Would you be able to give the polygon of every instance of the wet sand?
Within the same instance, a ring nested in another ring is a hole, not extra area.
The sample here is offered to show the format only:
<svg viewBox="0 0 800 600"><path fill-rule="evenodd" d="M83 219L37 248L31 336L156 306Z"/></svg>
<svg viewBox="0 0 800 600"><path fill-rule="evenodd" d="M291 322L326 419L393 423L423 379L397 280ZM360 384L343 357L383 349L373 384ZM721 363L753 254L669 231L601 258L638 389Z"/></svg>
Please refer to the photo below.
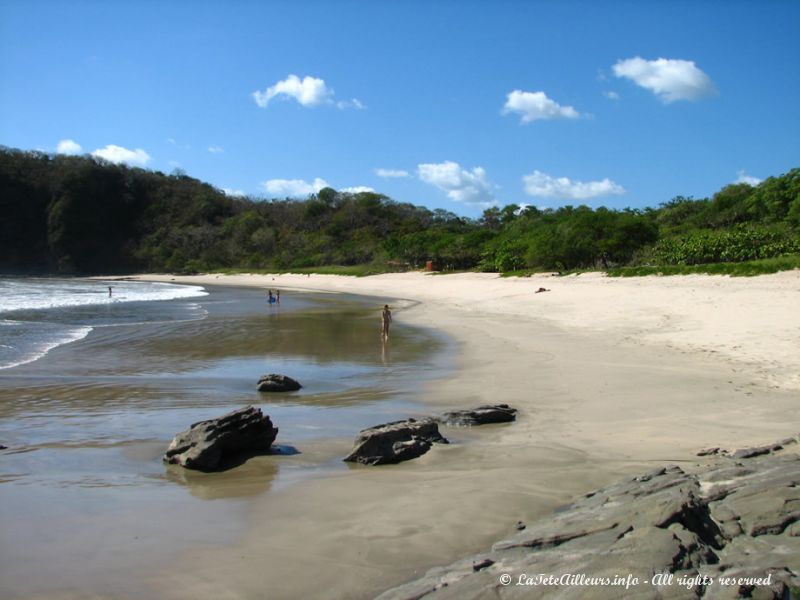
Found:
<svg viewBox="0 0 800 600"><path fill-rule="evenodd" d="M400 327L391 348L382 348L371 301L339 295L284 294L282 307L268 307L260 290L216 287L208 298L198 301L209 315L201 320L96 328L86 339L57 348L40 360L0 372L0 441L10 447L0 457L0 598L160 598L166 594L150 581L154 574L178 564L196 547L234 547L249 528L252 507L296 483L349 469L338 459L356 430L380 420L395 419L420 408L417 402L422 381L450 368L448 343L442 336L414 327ZM259 405L280 427L278 455L255 457L234 470L213 475L162 465L160 458L173 435L198 420L220 415L247 404ZM258 376L273 371L294 374L306 385L300 393L265 395L254 391ZM416 381L409 383L408 372L416 373Z"/></svg>
<svg viewBox="0 0 800 600"><path fill-rule="evenodd" d="M395 316L397 320L440 329L454 337L459 351L456 375L427 383L424 398L427 411L469 407L488 402L507 402L520 409L517 423L471 430L445 428L442 432L454 442L409 463L378 468L358 467L290 485L251 505L248 530L232 544L196 544L190 552L149 575L147 584L156 598L368 598L427 569L481 550L513 531L515 523L539 518L581 494L625 476L666 463L697 464L696 450L709 445L734 447L769 442L798 431L796 373L786 371L797 359L783 340L798 331L798 315L790 310L800 288L798 274L734 281L726 278L638 280L615 283L588 280L559 286L559 279L505 280L479 275L437 277L409 274L368 278L277 276L281 286L411 298L423 302ZM706 318L704 306L711 302L740 317L727 328L717 313ZM239 285L267 285L268 277L241 276L224 279ZM778 321L782 336L770 351L770 331L761 312L769 311L766 322ZM552 295L532 293L546 281ZM344 454L350 445L343 439L332 443ZM691 293L694 304L681 303Z"/></svg>

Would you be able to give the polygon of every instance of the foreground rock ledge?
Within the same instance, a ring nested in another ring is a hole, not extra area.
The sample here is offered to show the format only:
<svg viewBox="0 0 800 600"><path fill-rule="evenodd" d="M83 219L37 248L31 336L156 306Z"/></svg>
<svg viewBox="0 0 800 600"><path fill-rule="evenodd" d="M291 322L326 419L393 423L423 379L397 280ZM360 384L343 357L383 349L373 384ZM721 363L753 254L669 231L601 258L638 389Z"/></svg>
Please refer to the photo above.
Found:
<svg viewBox="0 0 800 600"><path fill-rule="evenodd" d="M800 587L800 455L772 453L747 459L722 458L695 474L688 474L676 466L665 467L596 491L546 519L493 546L491 551L462 560L448 566L432 569L421 579L385 592L378 600L444 599L475 600L489 598L711 598L787 598ZM521 577L582 575L588 578L637 577L639 582L628 587L569 583L560 586L526 585ZM659 580L653 581L655 574L666 574Z"/></svg>
<svg viewBox="0 0 800 600"><path fill-rule="evenodd" d="M288 376L279 374L267 374L269 375L264 375L258 380L257 389L260 392L276 392L295 391L301 389L302 385L300 383Z"/></svg>
<svg viewBox="0 0 800 600"><path fill-rule="evenodd" d="M419 420L410 419L403 421L393 422L362 430L356 438L354 448L344 461L371 465L392 464L416 458L426 453L431 447L433 443L450 443L439 432L437 423L431 419L425 419Z"/></svg>
<svg viewBox="0 0 800 600"><path fill-rule="evenodd" d="M189 429L176 435L163 457L163 462L180 465L186 468L205 471L222 470L230 460L242 455L263 453L269 450L277 435L279 429L274 427L269 417L262 414L261 409L250 406L216 418L192 424Z"/></svg>

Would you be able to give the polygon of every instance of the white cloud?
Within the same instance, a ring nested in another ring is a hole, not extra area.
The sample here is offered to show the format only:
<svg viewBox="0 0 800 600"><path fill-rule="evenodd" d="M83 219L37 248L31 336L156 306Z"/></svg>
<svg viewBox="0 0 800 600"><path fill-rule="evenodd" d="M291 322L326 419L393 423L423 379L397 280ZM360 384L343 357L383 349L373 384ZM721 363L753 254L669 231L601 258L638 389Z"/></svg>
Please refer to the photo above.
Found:
<svg viewBox="0 0 800 600"><path fill-rule="evenodd" d="M346 193L355 194L368 192L373 193L376 191L372 188L367 186L356 186L352 187L343 188L341 191Z"/></svg>
<svg viewBox="0 0 800 600"><path fill-rule="evenodd" d="M492 186L486 179L485 170L481 167L476 167L471 170L462 169L459 164L451 161L446 161L442 163L424 164L418 164L418 176L424 182L435 186L447 193L448 198L457 202L487 207L498 203L492 193Z"/></svg>
<svg viewBox="0 0 800 600"><path fill-rule="evenodd" d="M747 175L743 169L738 172L738 178L734 183L738 184L742 183L746 183L752 186L756 186L760 184L763 180L753 176Z"/></svg>
<svg viewBox="0 0 800 600"><path fill-rule="evenodd" d="M533 206L532 204L523 202L519 202L521 203L517 203L518 207L518 209L513 213L518 216L524 213L530 208Z"/></svg>
<svg viewBox="0 0 800 600"><path fill-rule="evenodd" d="M208 152L216 154L217 153L223 153L225 149L219 146L209 146L208 148Z"/></svg>
<svg viewBox="0 0 800 600"><path fill-rule="evenodd" d="M526 92L519 90L514 90L507 95L507 100L500 114L517 113L521 115L521 123L529 123L536 120L567 118L571 119L579 118L579 114L572 106L562 106L549 98L542 91L532 92Z"/></svg>
<svg viewBox="0 0 800 600"><path fill-rule="evenodd" d="M77 143L73 140L69 139L65 139L59 141L57 145L57 153L59 154L74 155L82 153L82 147Z"/></svg>
<svg viewBox="0 0 800 600"><path fill-rule="evenodd" d="M380 177L385 178L405 178L411 175L405 170L378 168L375 170L375 174Z"/></svg>
<svg viewBox="0 0 800 600"><path fill-rule="evenodd" d="M647 60L637 57L618 61L612 66L615 76L627 78L635 82L639 86L649 90L665 103L669 103L679 100L695 100L718 93L713 82L708 75L698 68L693 61L660 58L656 60Z"/></svg>
<svg viewBox="0 0 800 600"><path fill-rule="evenodd" d="M341 109L345 109L352 108L358 110L365 110L366 106L362 102L355 98L350 99L352 100L344 101L340 101L336 103L337 108Z"/></svg>
<svg viewBox="0 0 800 600"><path fill-rule="evenodd" d="M621 98L620 97L618 93L614 91L604 91L603 94L606 98L613 100L617 100Z"/></svg>
<svg viewBox="0 0 800 600"><path fill-rule="evenodd" d="M279 82L263 91L257 91L251 94L259 107L265 108L272 99L277 96L283 96L287 98L293 98L302 105L308 107L330 102L334 92L328 88L324 80L308 76L301 80L298 76L291 74L284 80Z"/></svg>
<svg viewBox="0 0 800 600"><path fill-rule="evenodd" d="M244 191L228 188L223 187L222 190L227 196L238 197L242 197L246 195Z"/></svg>
<svg viewBox="0 0 800 600"><path fill-rule="evenodd" d="M351 109L362 110L367 108L358 98L334 102L334 90L328 87L323 79L307 76L301 80L297 75L290 74L286 79L278 82L264 91L254 91L252 96L257 105L262 108L266 108L271 100L276 97L282 97L286 99L294 99L303 106L312 107L325 104L334 105L340 109Z"/></svg>
<svg viewBox="0 0 800 600"><path fill-rule="evenodd" d="M122 163L133 165L138 165L143 166L152 159L143 149L130 150L120 146L110 144L91 153L92 156L104 159L117 164Z"/></svg>
<svg viewBox="0 0 800 600"><path fill-rule="evenodd" d="M326 181L320 178L315 178L313 182L309 183L304 180L296 179L289 180L285 179L273 179L262 183L262 189L276 197L302 198L318 192L329 185Z"/></svg>
<svg viewBox="0 0 800 600"><path fill-rule="evenodd" d="M581 200L602 196L625 194L623 187L606 178L600 181L581 182L571 180L565 177L556 178L536 170L532 174L523 176L524 187L527 194L536 197L546 197Z"/></svg>

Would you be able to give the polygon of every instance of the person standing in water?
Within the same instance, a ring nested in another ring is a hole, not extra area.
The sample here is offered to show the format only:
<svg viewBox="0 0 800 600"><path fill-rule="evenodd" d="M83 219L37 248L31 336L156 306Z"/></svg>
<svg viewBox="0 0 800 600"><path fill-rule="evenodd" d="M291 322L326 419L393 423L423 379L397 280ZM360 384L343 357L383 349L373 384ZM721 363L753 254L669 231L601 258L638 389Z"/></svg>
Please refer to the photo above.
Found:
<svg viewBox="0 0 800 600"><path fill-rule="evenodd" d="M112 288L110 285L108 288L108 297L111 298L112 296Z"/></svg>
<svg viewBox="0 0 800 600"><path fill-rule="evenodd" d="M383 340L388 340L389 334L389 328L392 321L392 315L388 305L385 305L382 311L381 318L381 336Z"/></svg>

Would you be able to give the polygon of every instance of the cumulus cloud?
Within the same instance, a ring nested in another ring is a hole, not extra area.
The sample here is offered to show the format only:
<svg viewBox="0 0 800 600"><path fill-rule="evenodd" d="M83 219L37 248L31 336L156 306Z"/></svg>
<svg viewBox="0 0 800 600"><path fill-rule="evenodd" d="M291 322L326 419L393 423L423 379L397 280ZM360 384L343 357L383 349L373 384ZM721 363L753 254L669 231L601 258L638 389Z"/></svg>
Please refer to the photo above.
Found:
<svg viewBox="0 0 800 600"><path fill-rule="evenodd" d="M143 166L149 162L151 158L143 149L130 150L120 146L110 144L102 148L94 151L90 154L95 157L101 158L113 163L123 163L131 165L138 165Z"/></svg>
<svg viewBox="0 0 800 600"><path fill-rule="evenodd" d="M82 153L82 147L77 143L73 140L69 139L65 139L59 141L57 145L57 153L59 154L74 155Z"/></svg>
<svg viewBox="0 0 800 600"><path fill-rule="evenodd" d="M278 97L285 99L293 99L303 106L308 107L313 107L321 105L334 105L340 109L354 109L361 110L367 107L357 98L334 102L334 90L328 87L323 79L307 76L301 78L291 73L285 80L280 81L269 87L264 91L254 91L252 96L257 105L262 108L266 108L272 99Z"/></svg>
<svg viewBox="0 0 800 600"><path fill-rule="evenodd" d="M243 197L246 195L244 191L235 189L227 188L223 187L222 190L225 195L233 197Z"/></svg>
<svg viewBox="0 0 800 600"><path fill-rule="evenodd" d="M605 97L611 100L616 100L620 99L620 97L618 93L614 91L604 91L603 94Z"/></svg>
<svg viewBox="0 0 800 600"><path fill-rule="evenodd" d="M532 92L526 92L519 90L514 90L507 95L507 100L501 112L504 115L511 113L521 114L521 123L528 123L537 120L568 118L569 119L579 118L580 114L571 106L562 106L552 100L542 91Z"/></svg>
<svg viewBox="0 0 800 600"><path fill-rule="evenodd" d="M320 178L316 178L310 183L300 179L272 179L262 183L262 188L268 193L276 197L302 198L318 192L329 185L326 181Z"/></svg>
<svg viewBox="0 0 800 600"><path fill-rule="evenodd" d="M355 194L367 192L376 192L373 188L366 186L356 186L344 188L340 191L347 193Z"/></svg>
<svg viewBox="0 0 800 600"><path fill-rule="evenodd" d="M497 202L492 193L492 186L486 179L485 170L481 167L476 167L471 170L462 169L459 164L451 161L440 163L418 164L418 177L424 182L435 186L444 191L451 200L462 203L487 207L495 205Z"/></svg>
<svg viewBox="0 0 800 600"><path fill-rule="evenodd" d="M306 75L302 80L294 74L290 74L286 79L278 82L274 85L267 88L264 92L258 91L253 92L252 96L259 107L265 108L272 99L278 96L293 98L302 105L308 107L316 106L330 101L333 91L328 88L324 80Z"/></svg>
<svg viewBox="0 0 800 600"><path fill-rule="evenodd" d="M208 148L208 152L216 154L217 153L223 153L225 149L219 146L209 146Z"/></svg>
<svg viewBox="0 0 800 600"><path fill-rule="evenodd" d="M583 200L601 196L625 194L624 188L607 178L600 181L581 182L562 177L556 178L536 170L529 175L523 176L524 188L528 195L536 197L546 197L576 200Z"/></svg>
<svg viewBox="0 0 800 600"><path fill-rule="evenodd" d="M410 174L405 170L393 169L377 168L375 170L375 174L380 177L385 178L404 178L409 177Z"/></svg>
<svg viewBox="0 0 800 600"><path fill-rule="evenodd" d="M698 68L693 61L660 58L656 60L646 60L638 56L633 58L618 61L612 66L615 76L630 79L638 85L653 92L657 97L665 103L669 103L679 100L697 100L717 93L716 87L708 75Z"/></svg>
<svg viewBox="0 0 800 600"><path fill-rule="evenodd" d="M759 178L752 176L746 174L744 170L740 170L738 173L738 177L734 183L739 184L744 183L748 184L752 186L757 186L764 180Z"/></svg>

